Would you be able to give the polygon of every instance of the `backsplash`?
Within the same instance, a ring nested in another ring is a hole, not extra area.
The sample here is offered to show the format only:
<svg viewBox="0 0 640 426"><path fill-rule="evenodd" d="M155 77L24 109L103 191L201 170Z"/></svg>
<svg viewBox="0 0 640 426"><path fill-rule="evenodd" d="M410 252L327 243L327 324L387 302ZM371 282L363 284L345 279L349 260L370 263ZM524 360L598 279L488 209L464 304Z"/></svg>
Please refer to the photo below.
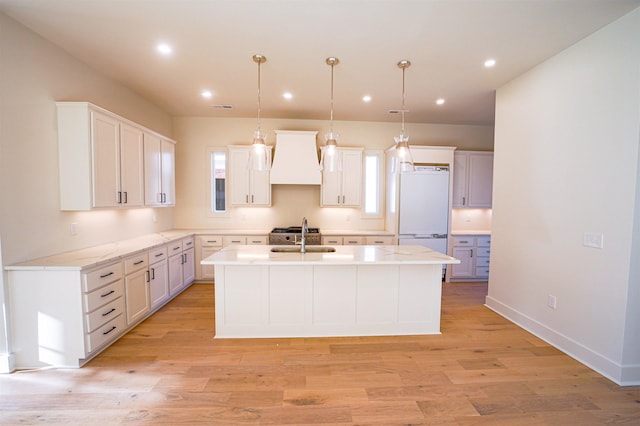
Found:
<svg viewBox="0 0 640 426"><path fill-rule="evenodd" d="M490 231L492 223L492 209L452 209L452 222L451 227L452 231Z"/></svg>

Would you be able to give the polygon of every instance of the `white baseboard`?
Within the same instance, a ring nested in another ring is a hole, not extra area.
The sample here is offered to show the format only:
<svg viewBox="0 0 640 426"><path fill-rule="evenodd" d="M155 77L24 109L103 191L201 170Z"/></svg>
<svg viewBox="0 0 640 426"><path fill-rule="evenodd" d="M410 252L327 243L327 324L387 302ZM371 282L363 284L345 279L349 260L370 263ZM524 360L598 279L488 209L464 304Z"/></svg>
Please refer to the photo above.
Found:
<svg viewBox="0 0 640 426"><path fill-rule="evenodd" d="M15 356L12 354L0 354L0 374L8 373L12 373L15 369Z"/></svg>
<svg viewBox="0 0 640 426"><path fill-rule="evenodd" d="M615 362L568 337L540 323L534 319L514 309L487 295L485 302L485 306L519 326L535 335L558 349L621 386L633 386L640 385L640 365L623 365Z"/></svg>

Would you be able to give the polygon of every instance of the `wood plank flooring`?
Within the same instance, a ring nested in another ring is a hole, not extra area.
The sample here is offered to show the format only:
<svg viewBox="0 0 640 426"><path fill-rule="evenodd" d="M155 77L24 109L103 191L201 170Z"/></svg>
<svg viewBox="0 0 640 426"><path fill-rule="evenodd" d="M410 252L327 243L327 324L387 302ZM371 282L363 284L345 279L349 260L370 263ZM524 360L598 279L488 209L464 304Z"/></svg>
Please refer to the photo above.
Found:
<svg viewBox="0 0 640 426"><path fill-rule="evenodd" d="M615 424L640 425L640 387L620 387L484 307L487 283L459 283L443 285L442 335L419 336L304 339L241 339L213 340L213 286L195 284L80 370L51 369L0 375L0 425L25 424L72 424L115 425L155 424L270 425L588 425Z"/></svg>

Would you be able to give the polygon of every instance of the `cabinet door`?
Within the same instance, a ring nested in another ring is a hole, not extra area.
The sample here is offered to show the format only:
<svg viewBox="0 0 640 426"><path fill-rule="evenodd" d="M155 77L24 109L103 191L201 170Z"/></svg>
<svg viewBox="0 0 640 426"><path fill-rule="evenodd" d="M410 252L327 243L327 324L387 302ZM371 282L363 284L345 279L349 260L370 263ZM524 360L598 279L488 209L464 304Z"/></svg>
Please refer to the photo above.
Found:
<svg viewBox="0 0 640 426"><path fill-rule="evenodd" d="M322 186L321 190L322 196L321 204L324 206L335 206L342 205L342 194L341 189L342 173L338 171L330 172L323 169L322 178Z"/></svg>
<svg viewBox="0 0 640 426"><path fill-rule="evenodd" d="M126 124L120 124L120 164L122 200L122 205L127 206L144 206L144 145L143 132L139 129Z"/></svg>
<svg viewBox="0 0 640 426"><path fill-rule="evenodd" d="M92 141L93 181L93 207L111 207L119 205L120 179L120 169L119 122L111 117L95 111L91 113L93 137Z"/></svg>
<svg viewBox="0 0 640 426"><path fill-rule="evenodd" d="M343 169L341 178L342 196L342 204L345 206L360 206L361 202L362 180L362 151L342 151L342 159Z"/></svg>
<svg viewBox="0 0 640 426"><path fill-rule="evenodd" d="M249 180L248 165L249 153L248 149L229 148L230 199L232 205L249 205Z"/></svg>
<svg viewBox="0 0 640 426"><path fill-rule="evenodd" d="M144 315L150 311L150 299L148 279L148 272L146 269L142 269L126 276L125 277L125 296L127 323L130 325L144 317Z"/></svg>
<svg viewBox="0 0 640 426"><path fill-rule="evenodd" d="M144 137L144 158L145 180L145 205L150 206L156 206L162 204L161 174L162 170L161 163L161 139L154 135L145 132Z"/></svg>
<svg viewBox="0 0 640 426"><path fill-rule="evenodd" d="M194 248L183 251L183 286L185 286L192 283L195 278L195 257Z"/></svg>
<svg viewBox="0 0 640 426"><path fill-rule="evenodd" d="M178 292L183 286L183 258L182 253L181 253L170 256L169 261L168 267L169 273L169 291L172 296Z"/></svg>
<svg viewBox="0 0 640 426"><path fill-rule="evenodd" d="M166 206L171 206L175 205L175 144L166 140L161 140L161 182L162 204Z"/></svg>
<svg viewBox="0 0 640 426"><path fill-rule="evenodd" d="M475 208L488 208L492 207L492 187L493 165L493 153L469 153L468 170L468 207Z"/></svg>
<svg viewBox="0 0 640 426"><path fill-rule="evenodd" d="M453 257L460 260L460 264L456 264L452 265L452 278L456 278L473 277L474 273L473 256L473 247L453 247Z"/></svg>
<svg viewBox="0 0 640 426"><path fill-rule="evenodd" d="M150 289L151 309L153 309L169 298L168 266L168 262L165 258L165 260L155 263L149 268Z"/></svg>
<svg viewBox="0 0 640 426"><path fill-rule="evenodd" d="M215 270L213 265L201 265L200 268L201 272L198 278L205 280L214 280L215 276ZM201 260L206 258L219 251L222 247L202 247L201 252Z"/></svg>
<svg viewBox="0 0 640 426"><path fill-rule="evenodd" d="M250 204L258 206L267 206L271 205L271 187L269 174L269 170L261 171L254 171L250 171L250 195L249 200Z"/></svg>
<svg viewBox="0 0 640 426"><path fill-rule="evenodd" d="M454 153L453 173L452 204L453 208L458 208L467 207L467 154L465 153Z"/></svg>

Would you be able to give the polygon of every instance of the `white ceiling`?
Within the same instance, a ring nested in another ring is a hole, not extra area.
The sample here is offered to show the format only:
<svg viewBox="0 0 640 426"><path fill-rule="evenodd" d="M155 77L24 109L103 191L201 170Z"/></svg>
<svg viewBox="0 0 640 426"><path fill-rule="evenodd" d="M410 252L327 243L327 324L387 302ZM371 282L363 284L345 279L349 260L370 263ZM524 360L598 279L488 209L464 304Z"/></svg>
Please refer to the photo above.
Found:
<svg viewBox="0 0 640 426"><path fill-rule="evenodd" d="M401 108L402 72L395 64L405 58L413 63L406 71L407 122L466 124L494 124L495 89L640 5L639 0L247 0L0 0L0 10L81 60L146 97L174 116L255 117L257 104L257 66L251 57L258 52L269 59L262 66L262 117L313 119L329 119L331 69L324 60L331 55L341 60L334 70L334 120L399 121L398 115L387 111ZM161 57L155 52L155 44L163 40L175 47L172 57ZM489 57L498 60L494 69L485 69L482 62ZM205 87L215 94L209 102L199 96ZM232 109L212 108L212 104L232 104ZM288 101L281 96L284 91L292 91L294 98ZM439 96L447 99L443 107L434 105ZM361 99L365 93L373 97L367 105Z"/></svg>

